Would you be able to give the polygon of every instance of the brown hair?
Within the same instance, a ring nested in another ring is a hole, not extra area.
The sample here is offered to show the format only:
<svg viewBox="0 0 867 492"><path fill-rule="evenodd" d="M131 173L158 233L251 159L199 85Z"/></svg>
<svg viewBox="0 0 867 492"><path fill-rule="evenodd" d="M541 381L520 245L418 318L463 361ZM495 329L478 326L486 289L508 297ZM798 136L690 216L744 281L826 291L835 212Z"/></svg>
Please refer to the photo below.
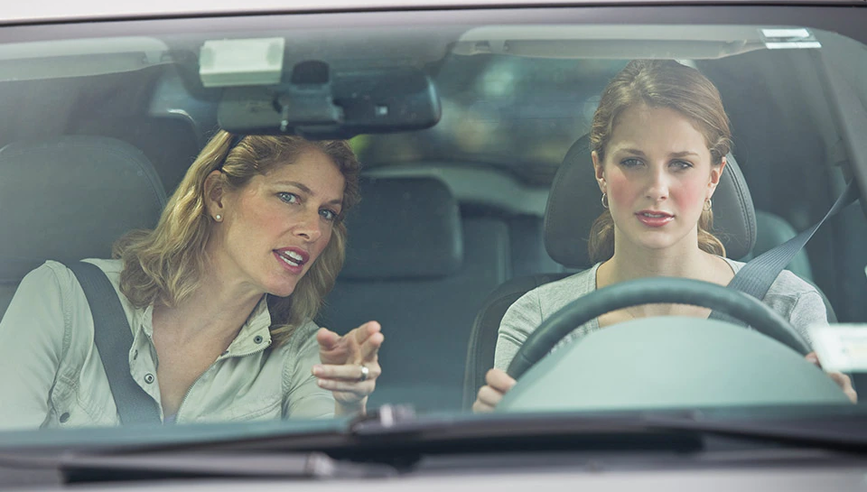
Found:
<svg viewBox="0 0 867 492"><path fill-rule="evenodd" d="M225 186L234 190L244 187L253 176L266 174L276 166L294 163L303 152L320 151L336 164L345 180L342 210L335 222L332 237L320 256L300 281L291 295L284 298L269 295L267 300L272 321L271 332L277 344L285 342L297 326L315 317L323 302L324 297L332 288L345 257L346 229L343 217L359 200L358 179L360 164L346 141L309 141L297 136L234 136L220 130L202 150L169 200L155 229L151 231L133 231L115 242L113 256L123 260L123 269L120 278L120 291L138 308L159 302L172 307L187 299L198 288L206 263L206 248L213 224L205 208L205 180L215 170L221 169Z"/></svg>
<svg viewBox="0 0 867 492"><path fill-rule="evenodd" d="M695 69L683 65L673 60L633 60L611 80L603 92L601 100L593 118L590 135L590 149L597 152L600 163L604 160L606 148L618 118L626 109L638 104L674 109L693 121L698 130L702 133L710 151L712 165L718 166L731 148L731 134L729 121L724 109L719 92L712 82ZM610 213L607 209L594 222L591 228L588 245L590 260L595 263L608 260L614 255L614 224ZM698 247L706 252L725 256L725 248L719 239L712 234L713 211L704 210L698 222Z"/></svg>

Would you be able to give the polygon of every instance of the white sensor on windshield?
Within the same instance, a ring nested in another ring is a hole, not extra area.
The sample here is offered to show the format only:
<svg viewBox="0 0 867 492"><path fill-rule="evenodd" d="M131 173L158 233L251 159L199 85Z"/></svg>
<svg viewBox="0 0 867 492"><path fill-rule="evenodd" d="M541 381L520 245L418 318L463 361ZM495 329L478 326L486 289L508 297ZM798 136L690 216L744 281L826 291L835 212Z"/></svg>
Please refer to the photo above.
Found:
<svg viewBox="0 0 867 492"><path fill-rule="evenodd" d="M281 38L265 38L259 39L212 40L204 42L200 52L200 77L205 87L218 87L277 84L281 81L285 40Z"/></svg>

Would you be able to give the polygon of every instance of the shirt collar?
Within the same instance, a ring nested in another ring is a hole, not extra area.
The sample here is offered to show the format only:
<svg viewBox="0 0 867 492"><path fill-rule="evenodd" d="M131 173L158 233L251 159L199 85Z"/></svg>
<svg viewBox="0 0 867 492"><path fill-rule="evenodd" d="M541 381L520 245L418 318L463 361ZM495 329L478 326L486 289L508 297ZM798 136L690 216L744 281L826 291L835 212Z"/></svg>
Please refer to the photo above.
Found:
<svg viewBox="0 0 867 492"><path fill-rule="evenodd" d="M267 302L268 295L263 295L256 307L253 310L238 334L229 347L227 356L241 356L260 351L271 344L270 328L272 321Z"/></svg>
<svg viewBox="0 0 867 492"><path fill-rule="evenodd" d="M270 331L271 317L267 301L268 296L264 294L245 322L238 334L232 342L224 356L242 356L257 352L271 345L272 341ZM143 309L136 309L133 315L133 326L137 327L137 331L144 332L151 340L153 336L153 306L150 305Z"/></svg>

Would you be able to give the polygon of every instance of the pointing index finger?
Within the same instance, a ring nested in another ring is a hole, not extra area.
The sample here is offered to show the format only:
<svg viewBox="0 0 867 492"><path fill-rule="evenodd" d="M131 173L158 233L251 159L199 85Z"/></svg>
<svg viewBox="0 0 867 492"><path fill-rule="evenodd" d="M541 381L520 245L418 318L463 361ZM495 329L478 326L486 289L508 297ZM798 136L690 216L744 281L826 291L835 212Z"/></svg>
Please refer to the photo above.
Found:
<svg viewBox="0 0 867 492"><path fill-rule="evenodd" d="M369 321L363 324L354 330L355 340L358 344L362 344L371 336L381 331L381 325L376 321Z"/></svg>
<svg viewBox="0 0 867 492"><path fill-rule="evenodd" d="M376 332L369 337L361 346L361 356L363 361L370 362L376 361L378 351L384 340L384 336L381 332Z"/></svg>

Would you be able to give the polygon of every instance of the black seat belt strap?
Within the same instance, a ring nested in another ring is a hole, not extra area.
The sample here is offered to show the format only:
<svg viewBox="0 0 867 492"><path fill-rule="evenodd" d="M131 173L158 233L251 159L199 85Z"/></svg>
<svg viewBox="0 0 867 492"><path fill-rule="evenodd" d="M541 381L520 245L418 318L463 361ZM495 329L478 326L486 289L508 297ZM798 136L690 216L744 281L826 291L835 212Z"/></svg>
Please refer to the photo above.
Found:
<svg viewBox="0 0 867 492"><path fill-rule="evenodd" d="M858 198L858 190L854 178L848 185L829 211L819 222L786 242L766 252L745 264L737 273L728 285L729 288L735 289L750 295L758 299L763 300L774 281L825 221L853 202ZM744 325L744 323L720 312L714 311L708 318L722 320L737 324Z"/></svg>
<svg viewBox="0 0 867 492"><path fill-rule="evenodd" d="M91 311L94 324L94 340L108 379L111 392L122 424L147 423L161 423L157 404L136 382L131 375L128 357L133 341L130 326L114 287L101 269L93 264L84 262L76 262L66 266L74 273L86 296Z"/></svg>

